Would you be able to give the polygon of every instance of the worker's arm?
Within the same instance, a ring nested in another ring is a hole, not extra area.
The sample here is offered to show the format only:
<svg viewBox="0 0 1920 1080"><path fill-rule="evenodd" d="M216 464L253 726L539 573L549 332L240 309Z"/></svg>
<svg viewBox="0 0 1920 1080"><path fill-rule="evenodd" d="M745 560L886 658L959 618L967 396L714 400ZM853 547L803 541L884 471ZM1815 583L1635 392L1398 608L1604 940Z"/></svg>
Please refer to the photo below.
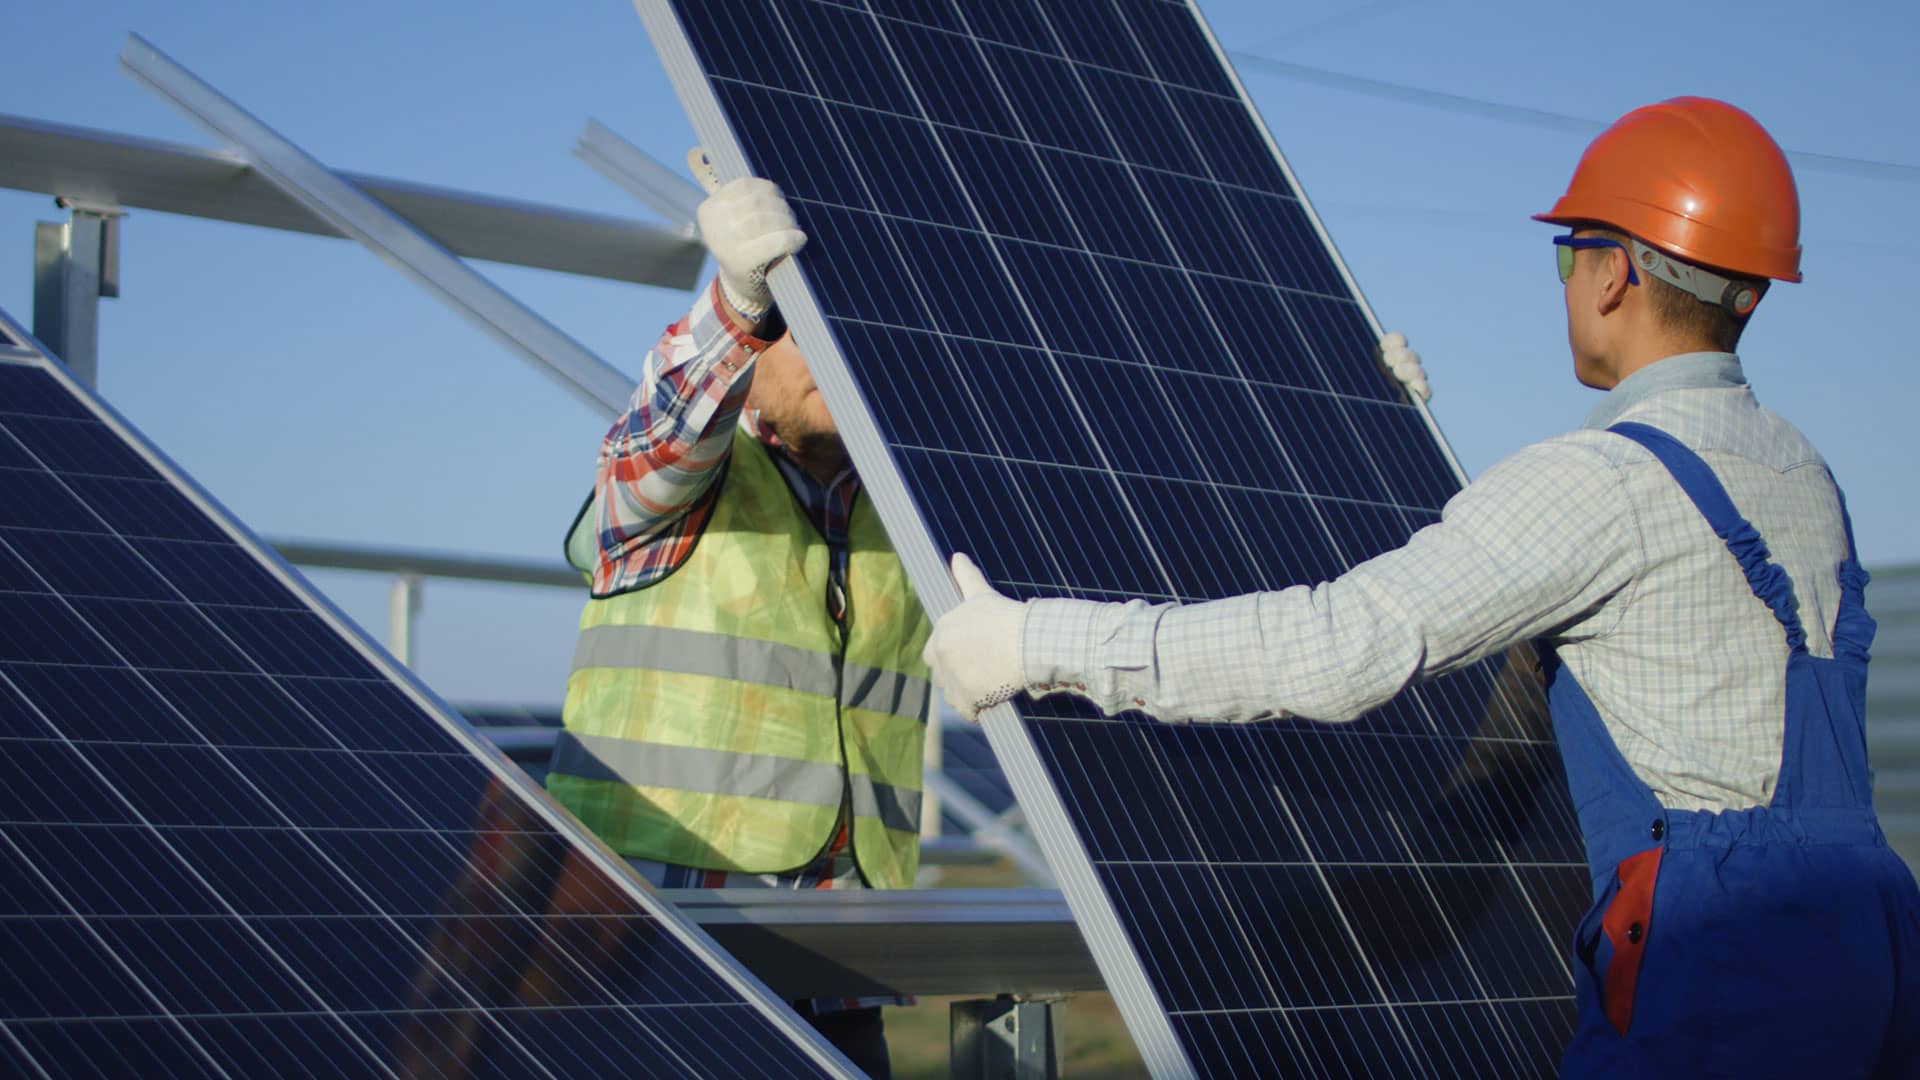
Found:
<svg viewBox="0 0 1920 1080"><path fill-rule="evenodd" d="M777 187L768 181L748 178L722 187L701 204L698 214L704 240L720 267L713 284L701 294L686 318L672 326L648 355L629 407L604 437L597 466L593 518L603 570L631 559L702 504L730 450L732 429L750 390L754 359L780 331L764 278L767 266L799 249L805 241Z"/></svg>
<svg viewBox="0 0 1920 1080"><path fill-rule="evenodd" d="M1066 690L1082 694L1108 712L1139 708L1163 719L1249 720L1282 715L1346 722L1385 702L1411 683L1451 671L1513 644L1576 624L1629 582L1639 565L1641 545L1620 479L1594 449L1570 437L1532 447L1507 460L1448 503L1441 522L1417 532L1406 546L1371 559L1331 582L1190 605L1041 600L1022 605L979 590L940 621L927 656L957 707L1006 699L1008 683L1037 694ZM982 647L978 641L1012 635L1022 642L1016 658Z"/></svg>

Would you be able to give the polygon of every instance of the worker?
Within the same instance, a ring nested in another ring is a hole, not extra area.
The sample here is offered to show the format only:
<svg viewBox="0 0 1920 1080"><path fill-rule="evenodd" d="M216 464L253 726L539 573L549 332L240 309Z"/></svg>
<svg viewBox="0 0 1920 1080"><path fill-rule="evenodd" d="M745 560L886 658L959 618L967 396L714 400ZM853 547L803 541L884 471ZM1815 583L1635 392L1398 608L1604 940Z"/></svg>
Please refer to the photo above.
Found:
<svg viewBox="0 0 1920 1080"><path fill-rule="evenodd" d="M1785 155L1753 117L1724 102L1686 96L1631 111L1597 137L1577 164L1564 197L1537 219L1569 230L1553 239L1576 379L1605 393L1580 430L1519 450L1448 501L1441 521L1330 582L1189 605L1005 599L962 554L953 563L963 601L938 622L927 653L938 683L967 716L1016 694L1080 693L1109 713L1138 708L1162 719L1351 721L1408 687L1534 638L1544 647L1552 720L1586 846L1595 903L1575 931L1571 956L1579 1023L1561 1062L1564 1076L1920 1076L1920 891L1884 838L1872 810L1863 725L1865 671L1873 629L1844 502L1824 461L1803 434L1757 402L1733 350L1771 280L1800 281L1798 194Z"/></svg>
<svg viewBox="0 0 1920 1080"><path fill-rule="evenodd" d="M899 888L914 884L919 856L922 749L931 690L921 656L930 625L872 508L802 355L771 299L765 272L807 241L777 186L753 177L720 187L697 208L701 236L719 266L713 282L650 352L628 410L607 433L600 449L593 493L568 535L569 559L591 579L547 788L653 884L664 887ZM798 1001L795 1008L856 1064L877 1078L891 1074L880 1005L906 1002L888 997Z"/></svg>

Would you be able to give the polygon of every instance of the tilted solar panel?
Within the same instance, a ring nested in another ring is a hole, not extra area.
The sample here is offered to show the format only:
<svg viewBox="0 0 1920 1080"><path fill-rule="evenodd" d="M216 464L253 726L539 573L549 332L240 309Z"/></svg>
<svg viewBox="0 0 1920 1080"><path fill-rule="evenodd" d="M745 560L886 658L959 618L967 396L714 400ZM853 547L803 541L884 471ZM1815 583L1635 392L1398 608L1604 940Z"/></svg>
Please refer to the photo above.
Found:
<svg viewBox="0 0 1920 1080"><path fill-rule="evenodd" d="M1204 23L1190 4L1147 0L635 0L654 43L721 178L763 174L786 190L810 244L771 275L776 294L921 596L936 614L956 601L945 556L967 550L1008 595L1197 600L1320 580L1400 543L1436 516L1461 479L1426 415L1375 368L1376 325ZM1574 1021L1568 938L1588 885L1556 755L1526 692L1498 692L1491 663L1414 690L1351 727L1285 723L1171 726L1096 719L1063 698L989 714L985 728L1147 1062L1157 1074L1549 1074Z"/></svg>
<svg viewBox="0 0 1920 1080"><path fill-rule="evenodd" d="M38 352L21 327L0 312L0 1074L30 1076L290 1075L769 1076L858 1075L854 1068L705 936L649 892L418 683L366 640L122 421Z"/></svg>

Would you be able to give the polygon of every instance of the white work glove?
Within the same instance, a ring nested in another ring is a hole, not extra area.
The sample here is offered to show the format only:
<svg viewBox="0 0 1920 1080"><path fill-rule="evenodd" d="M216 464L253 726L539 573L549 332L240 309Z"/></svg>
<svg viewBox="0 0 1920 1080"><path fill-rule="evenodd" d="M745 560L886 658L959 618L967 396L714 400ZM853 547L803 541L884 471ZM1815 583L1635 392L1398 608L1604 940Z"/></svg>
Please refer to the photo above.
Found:
<svg viewBox="0 0 1920 1080"><path fill-rule="evenodd" d="M1424 401L1432 400L1432 390L1422 366L1419 354L1409 347L1406 337L1402 333L1394 332L1383 335L1379 344L1380 361L1386 369L1407 391L1410 395Z"/></svg>
<svg viewBox="0 0 1920 1080"><path fill-rule="evenodd" d="M808 238L799 228L777 184L762 178L743 178L718 186L709 167L695 164L695 172L711 194L697 207L697 220L703 242L717 261L719 282L725 299L744 320L755 324L767 315L773 302L765 277L771 265L801 249ZM705 156L697 150L689 154L690 164L698 156L703 164Z"/></svg>
<svg viewBox="0 0 1920 1080"><path fill-rule="evenodd" d="M963 601L938 620L921 656L932 670L933 679L959 713L970 722L977 722L981 710L1006 702L1026 686L1021 644L1028 604L1010 599L997 592L966 554L956 553L951 560L951 572Z"/></svg>

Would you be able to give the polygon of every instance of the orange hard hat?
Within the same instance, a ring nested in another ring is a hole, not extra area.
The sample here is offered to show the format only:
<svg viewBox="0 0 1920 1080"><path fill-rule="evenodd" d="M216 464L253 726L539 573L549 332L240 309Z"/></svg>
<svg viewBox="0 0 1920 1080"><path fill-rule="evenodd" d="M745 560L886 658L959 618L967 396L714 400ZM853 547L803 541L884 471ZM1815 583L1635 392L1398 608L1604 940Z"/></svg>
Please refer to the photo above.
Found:
<svg viewBox="0 0 1920 1080"><path fill-rule="evenodd" d="M1782 150L1754 118L1732 105L1708 98L1680 97L1630 111L1597 137L1584 152L1565 193L1548 213L1534 215L1535 220L1570 226L1585 223L1611 226L1686 261L1749 276L1800 282L1799 209L1796 185Z"/></svg>

